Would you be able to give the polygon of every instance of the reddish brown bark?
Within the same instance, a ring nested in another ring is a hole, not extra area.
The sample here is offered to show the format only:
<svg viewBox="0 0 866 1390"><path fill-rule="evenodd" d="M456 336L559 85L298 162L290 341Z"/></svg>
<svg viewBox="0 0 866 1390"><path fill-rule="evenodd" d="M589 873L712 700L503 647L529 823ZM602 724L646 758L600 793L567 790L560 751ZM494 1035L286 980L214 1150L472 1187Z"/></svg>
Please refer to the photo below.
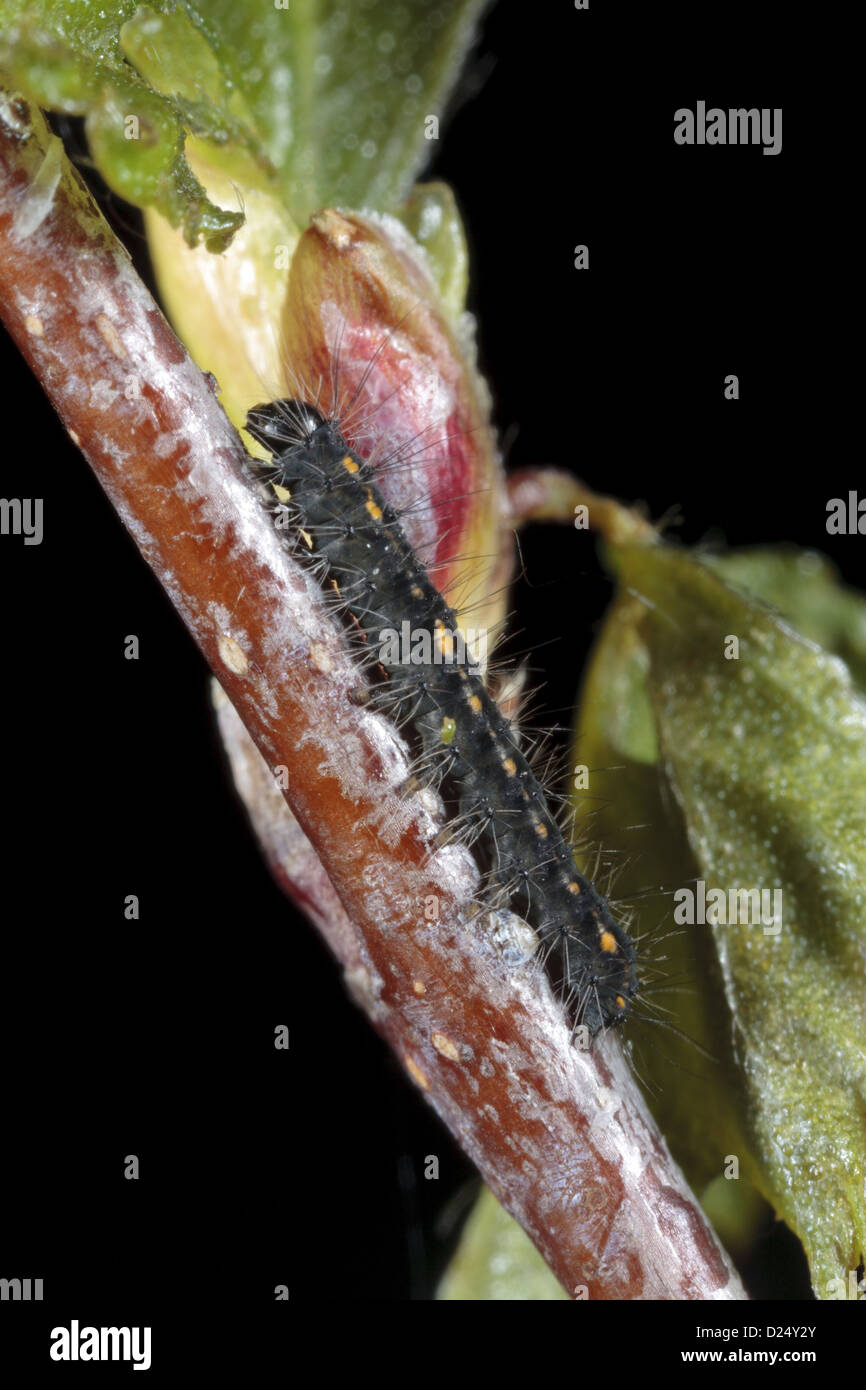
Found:
<svg viewBox="0 0 866 1390"><path fill-rule="evenodd" d="M288 801L336 891L344 914L329 938L368 1013L508 1210L521 1222L569 1291L584 1285L591 1298L739 1298L743 1291L652 1124L614 1038L583 1054L572 1046L561 1009L538 970L509 962L485 922L468 920L476 869L461 848L431 850L437 814L424 798L401 795L406 752L392 727L353 701L358 676L315 583L288 555L242 472L243 450L206 380L189 360L74 174L61 160L42 123L21 101L4 102L0 111L0 313L26 358L230 697L270 768L288 768ZM331 1077L334 1098L339 1105L339 1077Z"/></svg>

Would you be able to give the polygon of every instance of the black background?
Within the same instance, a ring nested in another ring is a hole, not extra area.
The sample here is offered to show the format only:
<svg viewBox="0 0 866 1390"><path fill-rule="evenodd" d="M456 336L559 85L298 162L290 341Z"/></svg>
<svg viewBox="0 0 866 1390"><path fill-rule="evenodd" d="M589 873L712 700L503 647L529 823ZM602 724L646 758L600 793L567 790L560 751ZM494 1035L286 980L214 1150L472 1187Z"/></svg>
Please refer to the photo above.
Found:
<svg viewBox="0 0 866 1390"><path fill-rule="evenodd" d="M32 548L9 536L0 545L4 606L5 962L0 1026L5 1100L0 1276L43 1276L47 1293L42 1308L2 1305L10 1336L64 1321L150 1323L173 1367L183 1365L199 1315L223 1339L285 1335L286 1305L272 1303L274 1284L288 1283L293 1301L429 1300L474 1194L472 1170L346 996L335 964L269 879L230 786L208 704L208 673L181 624L14 349L3 339L7 433L3 495L45 497L45 544ZM851 383L828 325L834 294L827 277L846 255L826 155L833 141L804 92L791 91L789 10L759 5L591 7L505 3L489 14L430 172L452 183L467 223L481 352L512 466L553 462L658 516L678 506L685 543L721 535L733 544L789 541L826 552L850 583L863 582L863 539L826 535L826 503L859 483L840 420ZM582 663L611 591L588 537L567 529L532 528L522 542L529 582L515 595L516 622L544 654L547 712L556 719L573 703ZM700 99L721 106L784 107L784 150L773 158L754 148L680 148L673 143L673 112ZM761 1297L809 1297L795 1243L783 1244L754 1273L753 1291ZM274 1052L273 1027L291 1026L291 1052ZM440 1156L440 1182L423 1181L424 1155ZM140 894L141 921L124 921L123 898ZM123 660L125 634L141 637L141 660ZM589 244L591 271L573 269L575 244ZM123 1157L140 1156L141 1181L123 1179ZM740 401L723 399L724 376L739 375ZM145 274L145 247L126 236Z"/></svg>

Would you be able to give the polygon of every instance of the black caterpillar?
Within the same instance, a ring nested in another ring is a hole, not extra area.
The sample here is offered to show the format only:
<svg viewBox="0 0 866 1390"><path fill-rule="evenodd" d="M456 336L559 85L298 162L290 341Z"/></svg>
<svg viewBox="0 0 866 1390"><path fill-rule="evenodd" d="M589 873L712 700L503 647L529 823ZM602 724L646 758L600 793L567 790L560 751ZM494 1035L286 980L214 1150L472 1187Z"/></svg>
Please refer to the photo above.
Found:
<svg viewBox="0 0 866 1390"><path fill-rule="evenodd" d="M591 1036L626 1019L637 985L634 945L594 886L580 873L530 765L518 747L510 725L486 689L479 664L465 647L455 614L432 582L405 536L398 517L377 488L372 467L348 446L333 421L303 402L283 400L257 406L248 413L246 429L274 458L267 476L320 569L320 579L336 584L344 607L366 637L371 658L389 670L386 691L389 712L399 725L408 721L414 729L431 777L447 784L483 856L493 893L531 924L542 942L553 983L562 990L576 1026L583 1025ZM429 635L428 648L414 646L410 661L385 658L382 635L406 631Z"/></svg>

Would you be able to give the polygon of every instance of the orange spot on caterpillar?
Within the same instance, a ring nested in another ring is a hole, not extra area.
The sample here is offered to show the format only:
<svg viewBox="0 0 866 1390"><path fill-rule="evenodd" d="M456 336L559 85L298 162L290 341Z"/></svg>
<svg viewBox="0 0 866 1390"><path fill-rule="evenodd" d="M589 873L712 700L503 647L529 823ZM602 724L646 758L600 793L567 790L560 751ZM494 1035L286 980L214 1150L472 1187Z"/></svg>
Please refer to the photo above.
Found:
<svg viewBox="0 0 866 1390"><path fill-rule="evenodd" d="M581 891L580 886L576 881L570 881L567 886L567 891L575 895L579 895L580 891Z"/></svg>
<svg viewBox="0 0 866 1390"><path fill-rule="evenodd" d="M349 474L355 474L359 472L360 466L351 456L347 455L342 460L342 465Z"/></svg>
<svg viewBox="0 0 866 1390"><path fill-rule="evenodd" d="M617 944L615 936L610 931L603 931L600 935L600 945L602 950L609 953L615 953L617 950Z"/></svg>
<svg viewBox="0 0 866 1390"><path fill-rule="evenodd" d="M477 713L481 711L482 707L482 703L480 699L477 695L471 694L468 697L468 703L473 712Z"/></svg>
<svg viewBox="0 0 866 1390"><path fill-rule="evenodd" d="M439 620L435 625L435 640L438 651L449 657L453 654L454 644L452 635Z"/></svg>
<svg viewBox="0 0 866 1390"><path fill-rule="evenodd" d="M617 1006L621 1009L626 1009L626 1001L621 995L617 995L615 999Z"/></svg>
<svg viewBox="0 0 866 1390"><path fill-rule="evenodd" d="M515 761L510 757L506 757L502 763L504 769L510 777L516 775L517 769Z"/></svg>
<svg viewBox="0 0 866 1390"><path fill-rule="evenodd" d="M381 521L383 516L382 510L378 506L374 500L371 497L365 504L365 509L374 521Z"/></svg>
<svg viewBox="0 0 866 1390"><path fill-rule="evenodd" d="M540 821L533 821L533 828L537 836L542 839L546 839L548 836L548 831L546 826Z"/></svg>

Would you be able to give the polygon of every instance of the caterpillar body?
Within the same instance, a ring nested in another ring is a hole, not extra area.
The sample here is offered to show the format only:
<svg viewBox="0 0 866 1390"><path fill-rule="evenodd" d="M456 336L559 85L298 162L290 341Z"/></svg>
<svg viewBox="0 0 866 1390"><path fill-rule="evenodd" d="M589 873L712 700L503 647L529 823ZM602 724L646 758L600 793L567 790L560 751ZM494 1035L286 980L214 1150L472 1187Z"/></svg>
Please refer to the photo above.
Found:
<svg viewBox="0 0 866 1390"><path fill-rule="evenodd" d="M517 744L515 733L486 688L482 668L471 651L465 650L457 618L408 541L399 518L378 488L372 466L349 447L334 421L302 401L282 400L256 406L247 415L246 429L273 457L266 474L324 580L338 589L342 605L366 639L371 656L388 674L384 683L389 711L397 723L412 725L430 778L446 784L485 866L494 899L525 917L539 937L553 983L562 991L576 1027L582 1025L591 1037L624 1021L638 988L635 946L601 894L579 870L531 766ZM429 634L429 647L396 664L381 661L383 632L401 632L408 621L409 630Z"/></svg>

